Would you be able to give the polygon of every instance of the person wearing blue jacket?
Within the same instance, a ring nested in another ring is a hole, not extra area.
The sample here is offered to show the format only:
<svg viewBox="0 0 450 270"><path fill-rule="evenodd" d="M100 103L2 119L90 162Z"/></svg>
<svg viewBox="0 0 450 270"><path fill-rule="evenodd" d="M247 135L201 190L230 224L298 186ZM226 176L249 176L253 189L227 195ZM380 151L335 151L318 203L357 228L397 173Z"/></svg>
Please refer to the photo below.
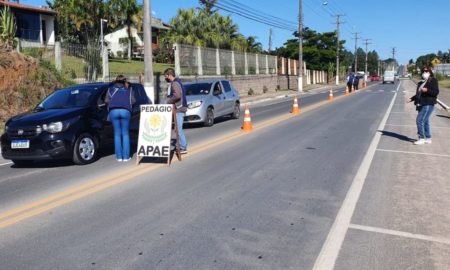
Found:
<svg viewBox="0 0 450 270"><path fill-rule="evenodd" d="M126 162L130 160L130 141L129 130L132 108L132 107L135 102L135 98L130 88L129 90L129 83L124 75L119 75L108 90L106 94L105 102L108 104L109 118L112 123L114 130L114 143L116 160L120 162L124 161Z"/></svg>

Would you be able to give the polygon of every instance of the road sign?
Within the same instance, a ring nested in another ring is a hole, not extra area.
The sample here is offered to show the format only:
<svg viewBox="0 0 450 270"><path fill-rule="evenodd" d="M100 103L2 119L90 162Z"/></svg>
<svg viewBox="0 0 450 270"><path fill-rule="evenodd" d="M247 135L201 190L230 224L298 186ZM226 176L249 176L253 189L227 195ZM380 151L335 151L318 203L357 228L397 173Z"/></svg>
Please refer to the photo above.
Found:
<svg viewBox="0 0 450 270"><path fill-rule="evenodd" d="M173 105L140 105L140 121L138 142L137 155L137 163L139 163L142 157L146 157L167 158L169 164L171 151L170 147L171 139L172 125L174 125L176 131L177 131L175 116L175 110ZM178 131L174 133L178 136ZM180 160L180 155L178 155L178 156Z"/></svg>
<svg viewBox="0 0 450 270"><path fill-rule="evenodd" d="M441 63L441 62L438 58L434 58L431 62L433 66L435 66Z"/></svg>

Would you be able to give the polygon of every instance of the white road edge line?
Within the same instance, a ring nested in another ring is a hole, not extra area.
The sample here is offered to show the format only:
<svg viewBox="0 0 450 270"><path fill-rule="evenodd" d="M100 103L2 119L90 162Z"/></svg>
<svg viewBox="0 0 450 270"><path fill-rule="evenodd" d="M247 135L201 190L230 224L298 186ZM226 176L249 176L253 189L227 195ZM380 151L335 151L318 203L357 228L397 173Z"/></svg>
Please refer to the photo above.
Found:
<svg viewBox="0 0 450 270"><path fill-rule="evenodd" d="M450 159L450 155L442 154L427 153L411 151L403 151L397 150L381 149L377 149L377 151L386 152L400 153L407 154L423 155L430 156L445 157L449 157ZM420 147L419 145L418 147Z"/></svg>
<svg viewBox="0 0 450 270"><path fill-rule="evenodd" d="M8 165L13 164L13 162L7 162L9 163L0 164L0 168L1 166L5 166Z"/></svg>
<svg viewBox="0 0 450 270"><path fill-rule="evenodd" d="M389 106L370 144L370 145L348 191L341 207L318 256L313 267L314 270L329 270L334 269L335 264L344 240L347 232L360 195L371 165L374 156L382 134L379 130L384 130L384 127L388 119L390 112L397 97L398 91L402 83L400 82Z"/></svg>
<svg viewBox="0 0 450 270"><path fill-rule="evenodd" d="M350 224L349 228L352 229L364 231L377 233L390 235L402 237L427 241L445 244L450 246L450 239L442 237L427 236L427 235L408 233L410 232L405 232L393 230L374 227L354 224Z"/></svg>
<svg viewBox="0 0 450 270"><path fill-rule="evenodd" d="M386 124L386 126L402 127L406 127L417 128L417 126L415 125L409 125L393 124ZM436 126L432 126L433 129L450 129L450 127Z"/></svg>

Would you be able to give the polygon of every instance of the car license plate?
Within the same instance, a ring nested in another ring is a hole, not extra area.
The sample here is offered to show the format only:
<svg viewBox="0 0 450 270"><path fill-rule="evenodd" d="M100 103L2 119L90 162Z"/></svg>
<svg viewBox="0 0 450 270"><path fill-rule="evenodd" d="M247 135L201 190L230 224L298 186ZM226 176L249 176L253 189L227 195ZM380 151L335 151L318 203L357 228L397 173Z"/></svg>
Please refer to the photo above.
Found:
<svg viewBox="0 0 450 270"><path fill-rule="evenodd" d="M11 143L11 148L14 149L22 149L29 148L29 142L30 144L29 140L13 140Z"/></svg>

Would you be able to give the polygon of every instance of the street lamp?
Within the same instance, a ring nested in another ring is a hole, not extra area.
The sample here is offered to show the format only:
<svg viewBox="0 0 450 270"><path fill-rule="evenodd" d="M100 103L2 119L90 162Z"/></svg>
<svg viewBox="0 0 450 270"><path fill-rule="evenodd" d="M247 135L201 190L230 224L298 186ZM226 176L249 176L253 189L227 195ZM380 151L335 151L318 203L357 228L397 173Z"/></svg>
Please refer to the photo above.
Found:
<svg viewBox="0 0 450 270"><path fill-rule="evenodd" d="M103 28L103 23L106 22L104 23L109 22L105 19L100 19L101 33L101 53L103 56L104 44Z"/></svg>

